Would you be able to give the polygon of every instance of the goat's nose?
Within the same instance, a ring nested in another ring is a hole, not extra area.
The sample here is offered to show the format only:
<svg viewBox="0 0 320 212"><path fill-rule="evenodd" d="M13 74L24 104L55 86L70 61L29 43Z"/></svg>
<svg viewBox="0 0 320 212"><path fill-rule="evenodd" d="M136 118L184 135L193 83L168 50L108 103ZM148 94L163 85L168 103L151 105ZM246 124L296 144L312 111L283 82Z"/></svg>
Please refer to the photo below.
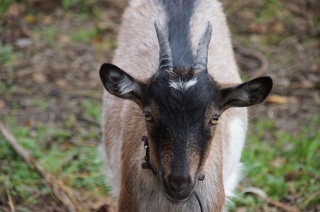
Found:
<svg viewBox="0 0 320 212"><path fill-rule="evenodd" d="M181 176L169 175L168 178L168 183L171 190L175 192L180 192L186 190L192 183L191 177L189 176Z"/></svg>

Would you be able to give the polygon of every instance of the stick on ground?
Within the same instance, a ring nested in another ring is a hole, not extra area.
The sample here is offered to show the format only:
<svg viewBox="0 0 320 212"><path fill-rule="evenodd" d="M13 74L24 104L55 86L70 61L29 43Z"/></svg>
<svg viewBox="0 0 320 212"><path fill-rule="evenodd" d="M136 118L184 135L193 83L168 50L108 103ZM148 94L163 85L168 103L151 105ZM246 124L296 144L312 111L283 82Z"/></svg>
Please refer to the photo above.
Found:
<svg viewBox="0 0 320 212"><path fill-rule="evenodd" d="M69 211L73 212L74 211L89 211L81 202L78 198L75 191L70 187L65 184L62 180L56 179L49 173L44 170L39 164L35 158L25 149L19 144L16 139L6 126L0 121L0 130L8 142L11 146L24 160L29 166L34 167L37 172L43 177L46 184L52 191L56 198L60 201L67 207Z"/></svg>

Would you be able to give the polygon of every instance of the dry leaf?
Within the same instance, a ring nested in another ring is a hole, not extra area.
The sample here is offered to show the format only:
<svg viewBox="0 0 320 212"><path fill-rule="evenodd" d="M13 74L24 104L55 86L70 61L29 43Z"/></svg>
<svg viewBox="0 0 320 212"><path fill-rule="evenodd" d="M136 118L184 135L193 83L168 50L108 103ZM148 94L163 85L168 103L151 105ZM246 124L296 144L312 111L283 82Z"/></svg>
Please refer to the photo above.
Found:
<svg viewBox="0 0 320 212"><path fill-rule="evenodd" d="M59 34L58 37L59 42L64 43L69 43L70 41L70 37L68 35L64 34Z"/></svg>
<svg viewBox="0 0 320 212"><path fill-rule="evenodd" d="M264 24L257 24L253 23L249 25L249 31L253 33L264 34L267 32L267 26Z"/></svg>
<svg viewBox="0 0 320 212"><path fill-rule="evenodd" d="M319 70L319 68L318 64L314 63L313 63L310 68L311 71L314 72L318 72Z"/></svg>
<svg viewBox="0 0 320 212"><path fill-rule="evenodd" d="M273 167L278 168L282 166L283 166L283 165L285 161L285 159L280 157L276 158L276 159L271 161L270 163Z"/></svg>
<svg viewBox="0 0 320 212"><path fill-rule="evenodd" d="M247 208L245 207L238 207L236 210L236 212L247 212Z"/></svg>
<svg viewBox="0 0 320 212"><path fill-rule="evenodd" d="M278 21L280 22L277 22L271 25L269 32L269 33L273 33L280 34L284 33L285 29L285 28L282 22Z"/></svg>
<svg viewBox="0 0 320 212"><path fill-rule="evenodd" d="M56 79L56 84L60 87L66 87L68 84L67 80L63 79L58 79L57 81Z"/></svg>
<svg viewBox="0 0 320 212"><path fill-rule="evenodd" d="M33 80L38 83L42 83L47 82L47 78L44 74L39 72L35 72L32 76Z"/></svg>
<svg viewBox="0 0 320 212"><path fill-rule="evenodd" d="M31 30L30 32L28 29L27 29L23 27L19 29L19 37L31 38L32 36Z"/></svg>
<svg viewBox="0 0 320 212"><path fill-rule="evenodd" d="M273 95L269 95L266 100L266 102L273 104L276 104L281 105L286 104L288 103L288 99L287 97L274 94Z"/></svg>
<svg viewBox="0 0 320 212"><path fill-rule="evenodd" d="M26 18L24 18L26 23L30 24L34 24L37 20L36 16L35 16L31 14L28 15L24 17Z"/></svg>
<svg viewBox="0 0 320 212"><path fill-rule="evenodd" d="M102 45L103 41L103 37L101 36L97 36L91 41L91 45L95 47L98 47Z"/></svg>
<svg viewBox="0 0 320 212"><path fill-rule="evenodd" d="M43 23L41 24L48 25L49 25L53 23L53 17L49 15L48 15L44 17L41 22Z"/></svg>
<svg viewBox="0 0 320 212"><path fill-rule="evenodd" d="M6 106L6 102L4 100L0 100L0 109L4 109Z"/></svg>
<svg viewBox="0 0 320 212"><path fill-rule="evenodd" d="M10 17L19 17L23 11L22 6L16 3L14 3L10 5L5 14L5 16Z"/></svg>

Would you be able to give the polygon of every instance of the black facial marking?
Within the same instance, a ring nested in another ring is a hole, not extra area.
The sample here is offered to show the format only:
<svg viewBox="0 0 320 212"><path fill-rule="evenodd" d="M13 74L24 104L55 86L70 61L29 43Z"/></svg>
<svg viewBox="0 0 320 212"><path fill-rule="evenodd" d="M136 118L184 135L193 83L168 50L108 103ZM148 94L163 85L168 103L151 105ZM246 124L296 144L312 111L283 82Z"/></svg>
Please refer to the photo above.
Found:
<svg viewBox="0 0 320 212"><path fill-rule="evenodd" d="M162 0L162 3L164 6L168 20L167 27L168 25L168 34L169 42L171 47L173 66L176 67L192 67L194 61L194 57L190 40L190 36L189 32L190 28L190 20L195 7L195 0Z"/></svg>
<svg viewBox="0 0 320 212"><path fill-rule="evenodd" d="M220 95L216 87L214 80L206 73L201 73L197 75L197 83L193 86L185 90L177 89L170 87L170 81L176 81L180 79L185 80L190 80L189 70L179 72L173 77L165 73L158 74L152 79L150 84L147 88L143 99L145 100L144 105L147 106L154 102L157 106L159 116L149 129L150 136L155 143L156 151L162 152L162 149L169 148L173 156L174 164L171 164L173 170L182 173L186 172L188 166L187 162L189 157L187 149L191 149L191 151L196 151L202 158L208 141L211 137L210 128L207 124L205 114L209 104L219 105Z"/></svg>

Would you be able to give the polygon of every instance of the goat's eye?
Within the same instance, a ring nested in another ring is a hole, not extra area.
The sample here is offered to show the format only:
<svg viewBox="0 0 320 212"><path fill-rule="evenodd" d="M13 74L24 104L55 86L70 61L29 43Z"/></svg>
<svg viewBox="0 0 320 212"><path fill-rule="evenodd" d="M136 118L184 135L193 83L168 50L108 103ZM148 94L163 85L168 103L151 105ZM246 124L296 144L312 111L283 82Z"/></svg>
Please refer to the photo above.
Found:
<svg viewBox="0 0 320 212"><path fill-rule="evenodd" d="M153 118L150 112L144 112L145 120L148 121L152 121Z"/></svg>
<svg viewBox="0 0 320 212"><path fill-rule="evenodd" d="M219 117L217 116L213 116L210 121L210 124L213 125L217 125Z"/></svg>

